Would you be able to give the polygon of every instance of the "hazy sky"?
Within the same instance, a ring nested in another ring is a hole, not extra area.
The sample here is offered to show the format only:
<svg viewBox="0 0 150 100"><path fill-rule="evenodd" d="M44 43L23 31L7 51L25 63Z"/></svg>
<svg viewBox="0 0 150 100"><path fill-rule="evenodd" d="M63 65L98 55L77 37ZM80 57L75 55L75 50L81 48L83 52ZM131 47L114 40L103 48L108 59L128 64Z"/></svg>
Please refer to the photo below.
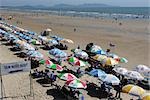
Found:
<svg viewBox="0 0 150 100"><path fill-rule="evenodd" d="M131 6L135 7L137 6L139 7L144 6L142 7L149 6L150 8L150 4L149 0L0 0L0 4L4 6L5 5L14 6L29 5L42 5L49 6L62 3L68 4L72 4L76 5L76 4L91 3L100 3L116 6Z"/></svg>

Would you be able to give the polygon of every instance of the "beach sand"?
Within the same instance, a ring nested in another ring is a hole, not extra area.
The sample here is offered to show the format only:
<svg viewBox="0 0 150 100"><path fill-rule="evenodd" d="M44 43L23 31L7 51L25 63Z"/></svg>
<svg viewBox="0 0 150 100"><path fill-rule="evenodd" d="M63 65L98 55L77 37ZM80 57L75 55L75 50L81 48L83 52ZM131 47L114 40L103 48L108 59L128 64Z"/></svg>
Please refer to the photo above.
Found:
<svg viewBox="0 0 150 100"><path fill-rule="evenodd" d="M124 67L128 69L133 69L136 65L143 64L149 66L150 66L150 52L149 54L150 48L150 33L149 20L143 19L121 19L116 21L112 19L104 19L98 18L100 19L88 18L75 17L63 16L49 15L46 13L28 13L5 10L1 11L1 16L5 18L9 18L7 17L11 15L14 17L12 20L6 20L7 23L18 26L31 31L37 32L38 34L45 29L50 28L54 31L53 32L52 34L56 34L65 38L73 39L72 40L76 43L72 44L68 44L69 48L69 50L73 48L76 48L79 44L82 49L85 49L86 44L92 42L96 44L101 46L104 50L105 49L109 48L109 43L112 43L116 45L115 48L110 49L119 56L127 58L129 62L126 64L122 64L122 67ZM22 90L16 90L17 92L14 91L14 95L15 95L22 91L22 94L26 94L29 89L28 85L29 83L29 79L27 73L25 73L22 75L20 74L4 76L5 84L7 89L6 94L10 95L13 94L8 92L9 88L9 85L13 84L17 84L18 88L19 87L28 86ZM6 46L1 43L0 48L0 62L3 63L13 62L15 61L24 60L19 58L14 54L14 52L9 51L10 46ZM47 95L46 92L47 90L53 88L51 87L43 87L34 80L33 82L34 88L35 96L34 100L49 100L54 99L52 95ZM23 96L25 97L12 98L8 98L8 100L33 100L33 98L28 96ZM123 100L128 100L131 96L124 94L123 95ZM40 50L40 52L44 53L45 56L47 56L46 51ZM13 89L17 89L13 85L10 90L11 91L13 91ZM91 97L87 97L86 100L91 100ZM16 77L16 81L14 83L11 80L15 79ZM96 98L92 98L92 100L99 100ZM76 30L74 33L74 28L76 28ZM57 100L61 100L62 99L57 99L57 96L56 98ZM119 23L123 23L120 26ZM88 78L86 77L82 78L84 79ZM21 83L22 80L24 84Z"/></svg>

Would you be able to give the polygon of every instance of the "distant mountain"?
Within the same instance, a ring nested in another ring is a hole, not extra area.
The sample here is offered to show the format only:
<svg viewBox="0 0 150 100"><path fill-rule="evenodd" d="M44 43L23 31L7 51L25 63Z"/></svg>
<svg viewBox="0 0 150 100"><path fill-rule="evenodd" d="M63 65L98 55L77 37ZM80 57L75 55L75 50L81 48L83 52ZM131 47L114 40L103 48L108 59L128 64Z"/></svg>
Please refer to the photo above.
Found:
<svg viewBox="0 0 150 100"><path fill-rule="evenodd" d="M86 4L76 5L62 4L58 4L51 7L54 8L89 8L102 7L114 7L114 6L103 4Z"/></svg>
<svg viewBox="0 0 150 100"><path fill-rule="evenodd" d="M114 6L103 4L84 4L76 5L62 4L56 4L58 5L50 6L39 5L33 6L29 5L19 6L1 6L1 8L10 8L25 9L30 9L37 10L35 9L48 10L60 10L60 9L64 10L68 10L68 9L72 10L76 10L81 8L86 10L87 9L93 9L103 7L116 7Z"/></svg>
<svg viewBox="0 0 150 100"><path fill-rule="evenodd" d="M58 4L50 7L53 8L64 8L65 7L66 8L75 7L75 5L63 4Z"/></svg>
<svg viewBox="0 0 150 100"><path fill-rule="evenodd" d="M89 7L87 8L92 7L112 7L114 6L103 4L82 4L77 6L82 7Z"/></svg>

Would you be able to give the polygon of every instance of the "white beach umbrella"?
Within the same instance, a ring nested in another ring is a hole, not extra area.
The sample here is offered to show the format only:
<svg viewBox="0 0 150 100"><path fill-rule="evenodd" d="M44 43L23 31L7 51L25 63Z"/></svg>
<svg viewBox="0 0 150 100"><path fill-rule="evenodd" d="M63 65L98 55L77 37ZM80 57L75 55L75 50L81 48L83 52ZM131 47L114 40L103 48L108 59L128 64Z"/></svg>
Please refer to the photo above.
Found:
<svg viewBox="0 0 150 100"><path fill-rule="evenodd" d="M139 72L135 71L129 71L124 75L127 76L127 77L132 79L143 80L144 78Z"/></svg>
<svg viewBox="0 0 150 100"><path fill-rule="evenodd" d="M150 76L150 68L147 66L143 65L139 65L135 67L135 70L142 74L144 74L146 76Z"/></svg>
<svg viewBox="0 0 150 100"><path fill-rule="evenodd" d="M112 69L117 73L122 74L120 75L125 75L126 74L128 70L125 68L120 67L116 67Z"/></svg>

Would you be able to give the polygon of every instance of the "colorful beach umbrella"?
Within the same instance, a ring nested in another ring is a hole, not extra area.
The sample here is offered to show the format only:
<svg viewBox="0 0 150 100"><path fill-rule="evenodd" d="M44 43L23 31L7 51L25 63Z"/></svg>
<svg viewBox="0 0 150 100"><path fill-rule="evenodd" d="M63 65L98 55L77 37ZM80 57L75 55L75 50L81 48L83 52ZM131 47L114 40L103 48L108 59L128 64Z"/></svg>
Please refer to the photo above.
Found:
<svg viewBox="0 0 150 100"><path fill-rule="evenodd" d="M105 59L101 62L105 65L110 66L117 65L118 63L119 62L114 59L109 57Z"/></svg>
<svg viewBox="0 0 150 100"><path fill-rule="evenodd" d="M77 77L70 73L62 73L58 75L59 78L66 81L77 79Z"/></svg>
<svg viewBox="0 0 150 100"><path fill-rule="evenodd" d="M130 84L127 84L129 85L125 85L122 89L122 92L127 93L131 94L129 95L139 96L143 95L146 91L142 88L138 86Z"/></svg>
<svg viewBox="0 0 150 100"><path fill-rule="evenodd" d="M94 53L102 55L106 55L106 51L102 50L98 50Z"/></svg>
<svg viewBox="0 0 150 100"><path fill-rule="evenodd" d="M150 100L150 93L144 93L141 97L142 100Z"/></svg>
<svg viewBox="0 0 150 100"><path fill-rule="evenodd" d="M129 71L125 73L125 77L126 76L131 79L143 80L144 78L139 72L135 71Z"/></svg>
<svg viewBox="0 0 150 100"><path fill-rule="evenodd" d="M44 65L45 64L45 60L43 59L39 61L39 64L43 64Z"/></svg>
<svg viewBox="0 0 150 100"><path fill-rule="evenodd" d="M93 45L90 50L92 53L95 53L99 51L99 50L103 50L102 49L101 47L97 45Z"/></svg>
<svg viewBox="0 0 150 100"><path fill-rule="evenodd" d="M100 69L92 69L89 73L91 76L98 77L105 75L106 73Z"/></svg>
<svg viewBox="0 0 150 100"><path fill-rule="evenodd" d="M86 83L78 79L73 79L75 80L70 80L65 83L65 85L67 85L69 87L77 89L83 89L87 88L87 87Z"/></svg>
<svg viewBox="0 0 150 100"><path fill-rule="evenodd" d="M70 57L69 59L68 57L68 62L73 64L74 63L78 61L79 59L75 57Z"/></svg>
<svg viewBox="0 0 150 100"><path fill-rule="evenodd" d="M125 68L120 67L116 67L112 69L117 73L122 74L120 75L125 75L128 70Z"/></svg>
<svg viewBox="0 0 150 100"><path fill-rule="evenodd" d="M61 42L73 44L74 43L73 40L67 39L62 39Z"/></svg>
<svg viewBox="0 0 150 100"><path fill-rule="evenodd" d="M59 71L63 71L63 67L57 64L53 64L51 65L47 65L47 69L48 68Z"/></svg>
<svg viewBox="0 0 150 100"><path fill-rule="evenodd" d="M80 52L75 52L75 56L79 58L86 59L88 59L88 54L87 53L83 51L78 51Z"/></svg>
<svg viewBox="0 0 150 100"><path fill-rule="evenodd" d="M48 66L50 66L54 63L52 61L48 60L46 60L46 65Z"/></svg>
<svg viewBox="0 0 150 100"><path fill-rule="evenodd" d="M100 55L98 54L94 56L93 59L94 59L101 62L108 57L104 55Z"/></svg>
<svg viewBox="0 0 150 100"><path fill-rule="evenodd" d="M29 42L32 43L34 45L39 45L42 44L38 41L34 39L33 39Z"/></svg>
<svg viewBox="0 0 150 100"><path fill-rule="evenodd" d="M123 63L127 63L128 61L126 58L122 57L121 57L119 61L119 62Z"/></svg>
<svg viewBox="0 0 150 100"><path fill-rule="evenodd" d="M102 75L98 77L100 80L109 84L115 85L119 85L120 81L117 77L111 74L104 74L106 75Z"/></svg>
<svg viewBox="0 0 150 100"><path fill-rule="evenodd" d="M140 73L145 75L146 76L150 76L150 68L147 66L143 65L139 65L135 67L135 71L139 72Z"/></svg>
<svg viewBox="0 0 150 100"><path fill-rule="evenodd" d="M86 63L80 60L76 61L78 62L75 62L74 66L78 66L82 67L86 66Z"/></svg>
<svg viewBox="0 0 150 100"><path fill-rule="evenodd" d="M53 50L52 48L49 52L49 54L50 54L58 58L63 58L67 57L67 53L66 53L63 51L59 49L55 48Z"/></svg>

